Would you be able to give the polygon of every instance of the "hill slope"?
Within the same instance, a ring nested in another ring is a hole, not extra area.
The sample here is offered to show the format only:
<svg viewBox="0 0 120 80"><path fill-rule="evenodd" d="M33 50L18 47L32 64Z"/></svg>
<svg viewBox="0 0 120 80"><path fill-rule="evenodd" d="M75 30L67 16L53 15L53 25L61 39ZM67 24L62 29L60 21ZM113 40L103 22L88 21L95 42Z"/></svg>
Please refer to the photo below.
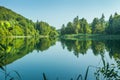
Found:
<svg viewBox="0 0 120 80"><path fill-rule="evenodd" d="M0 36L35 36L42 35L44 34L44 36L48 35L47 36L51 35L53 36L57 34L55 28L51 27L48 23L42 22L37 22L35 23L19 14L14 12L14 11L11 10L4 7L0 6ZM47 34L45 34L43 33L46 33L47 31Z"/></svg>

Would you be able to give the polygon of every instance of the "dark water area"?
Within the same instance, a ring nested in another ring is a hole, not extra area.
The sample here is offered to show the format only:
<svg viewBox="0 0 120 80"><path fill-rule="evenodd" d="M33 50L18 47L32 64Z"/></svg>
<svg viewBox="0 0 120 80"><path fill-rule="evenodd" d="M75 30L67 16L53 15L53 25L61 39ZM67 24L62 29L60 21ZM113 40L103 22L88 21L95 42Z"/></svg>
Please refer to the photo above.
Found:
<svg viewBox="0 0 120 80"><path fill-rule="evenodd" d="M119 39L113 40L66 40L61 40L46 38L39 39L31 38L21 38L17 39L13 38L3 38L5 39L0 39L0 80L49 80L119 80L120 78L120 41Z"/></svg>

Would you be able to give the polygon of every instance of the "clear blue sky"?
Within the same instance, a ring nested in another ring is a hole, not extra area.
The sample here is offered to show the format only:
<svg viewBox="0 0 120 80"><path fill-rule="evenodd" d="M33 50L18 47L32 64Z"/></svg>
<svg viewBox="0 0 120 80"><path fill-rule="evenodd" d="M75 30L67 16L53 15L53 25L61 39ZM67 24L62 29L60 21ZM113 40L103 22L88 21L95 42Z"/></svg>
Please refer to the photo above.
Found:
<svg viewBox="0 0 120 80"><path fill-rule="evenodd" d="M100 18L102 13L106 16L106 20L108 19L110 15L115 13L116 11L119 15L120 11L120 0L0 0L0 6L3 6L13 10L14 11L34 21L40 20L38 21L44 21L50 24L51 25L56 27L57 29L61 27L62 24L66 24L68 21L72 21L76 16L79 16L79 18L85 17L90 23L92 21L94 17L96 17Z"/></svg>

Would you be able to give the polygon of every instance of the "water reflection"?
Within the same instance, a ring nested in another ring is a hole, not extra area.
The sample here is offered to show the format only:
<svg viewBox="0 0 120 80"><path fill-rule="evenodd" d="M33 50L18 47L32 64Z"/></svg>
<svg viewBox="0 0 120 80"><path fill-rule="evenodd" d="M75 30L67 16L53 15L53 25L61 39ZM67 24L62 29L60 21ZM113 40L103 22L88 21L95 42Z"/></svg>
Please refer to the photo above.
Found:
<svg viewBox="0 0 120 80"><path fill-rule="evenodd" d="M84 54L82 55L86 54L86 52L90 49L92 49L93 53L95 56L100 55L105 53L105 51L109 52L109 55L112 59L112 57L117 58L115 57L120 58L120 40L100 40L102 41L98 40L81 40L83 41L75 40L61 40L61 42L63 49L66 47L68 51L71 51L69 52L73 51L74 55L78 57L79 57L79 54Z"/></svg>
<svg viewBox="0 0 120 80"><path fill-rule="evenodd" d="M43 39L39 39L38 43L36 45L36 49L39 51L44 51L48 49L50 47L54 45L55 45L56 39L57 38L41 38Z"/></svg>
<svg viewBox="0 0 120 80"><path fill-rule="evenodd" d="M82 79L83 80L87 80L87 76L88 76L90 72L89 72L91 68L93 68L95 69L94 73L95 73L96 80L102 79L120 79L120 40L59 40L59 42L61 42L62 47L65 51L66 48L68 51L68 52L72 52L78 59L80 55L80 54L85 56L86 55L88 54L88 50L92 50L92 52L97 58L97 56L101 56L101 61L99 65L97 66L91 66L93 65L87 66L87 67L85 71L85 77L82 73L78 74L79 75L74 78L70 77L71 79L76 80ZM43 52L49 50L50 47L56 44L57 39L45 38L39 38L41 39L35 38L22 38L18 39L12 38L3 38L5 39L0 39L0 69L4 72L5 76L9 74L12 74L14 77L15 74L16 74L19 78L20 75L19 72L15 71L16 70L7 71L7 65L15 61L32 52L35 50L39 52ZM114 59L115 62L111 64L107 59L106 61L106 57L105 55L107 51L111 59ZM41 73L44 73L43 78L49 80L46 75L48 74L43 72ZM13 74L11 73L15 73L14 76ZM10 78L8 79L5 80L10 80ZM57 47L60 48L61 46ZM91 59L90 57L89 59ZM59 77L58 78L59 80Z"/></svg>
<svg viewBox="0 0 120 80"><path fill-rule="evenodd" d="M85 40L85 41L71 40L61 40L61 42L63 49L66 47L67 47L68 51L73 51L75 56L77 56L78 58L79 54L86 54L86 52L91 46L92 42L90 41Z"/></svg>
<svg viewBox="0 0 120 80"><path fill-rule="evenodd" d="M77 40L61 40L61 43L64 50L66 46L68 51L73 51L74 55L77 57L79 57L79 54L83 54L83 55L87 53L88 49L91 49L92 50L94 55L96 56L100 55L102 60L102 62L99 62L104 66L94 66L94 67L92 66L94 68L96 68L95 77L96 75L96 80L104 80L102 79L109 80L119 80L120 78L120 40L100 40L102 41L98 40L85 40L81 41ZM109 63L109 61L107 61L105 56L104 56L106 51L108 52L111 59L113 58L115 59L115 63L114 64ZM87 71L88 71L90 67L90 66L88 66ZM86 80L86 78L83 79L81 75L80 77L84 80ZM89 72L86 72L86 73L87 74Z"/></svg>
<svg viewBox="0 0 120 80"><path fill-rule="evenodd" d="M0 42L0 66L1 66L11 63L16 60L23 57L24 56L29 53L33 51L33 50L42 51L47 50L50 46L55 45L56 39L44 38L39 39L31 38L23 38L17 39L19 38L15 39L17 38L3 38L5 39L1 39Z"/></svg>

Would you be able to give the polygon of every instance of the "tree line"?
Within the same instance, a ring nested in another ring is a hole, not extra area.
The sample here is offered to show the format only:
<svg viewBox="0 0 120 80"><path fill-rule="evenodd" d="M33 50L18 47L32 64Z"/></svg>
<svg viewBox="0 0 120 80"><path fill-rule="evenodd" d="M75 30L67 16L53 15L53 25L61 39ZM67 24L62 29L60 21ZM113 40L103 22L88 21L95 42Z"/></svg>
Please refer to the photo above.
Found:
<svg viewBox="0 0 120 80"><path fill-rule="evenodd" d="M116 34L120 34L120 15L116 13L115 14L110 16L108 21L105 21L105 17L103 13L101 17L102 18L97 18L97 17L93 19L92 23L88 23L86 19L85 18L79 19L79 18L78 16L74 18L72 22L68 22L67 25L64 25L63 23L61 30L60 28L60 33L61 35L70 34L109 34L107 35Z"/></svg>
<svg viewBox="0 0 120 80"><path fill-rule="evenodd" d="M58 36L58 32L61 34L59 35L72 34L106 34L110 35L114 34L117 35L115 34L120 34L120 15L116 13L115 14L110 16L108 21L105 21L105 17L103 13L101 17L102 18L97 18L97 17L93 19L92 23L88 23L86 19L85 18L79 19L79 17L78 16L74 18L72 22L68 22L67 25L65 25L63 24L61 29L60 30L56 30L55 27L52 26L47 23L42 21L38 21L34 22L33 21L28 19L24 17L19 14L16 13L11 10L4 7L0 6L0 37L3 36L47 36L51 37Z"/></svg>
<svg viewBox="0 0 120 80"><path fill-rule="evenodd" d="M11 10L4 7L0 6L0 36L49 36L53 37L57 35L57 31L56 31L55 27L50 26L48 23L41 21L33 22L33 21L26 18L22 16L21 15L16 13Z"/></svg>

